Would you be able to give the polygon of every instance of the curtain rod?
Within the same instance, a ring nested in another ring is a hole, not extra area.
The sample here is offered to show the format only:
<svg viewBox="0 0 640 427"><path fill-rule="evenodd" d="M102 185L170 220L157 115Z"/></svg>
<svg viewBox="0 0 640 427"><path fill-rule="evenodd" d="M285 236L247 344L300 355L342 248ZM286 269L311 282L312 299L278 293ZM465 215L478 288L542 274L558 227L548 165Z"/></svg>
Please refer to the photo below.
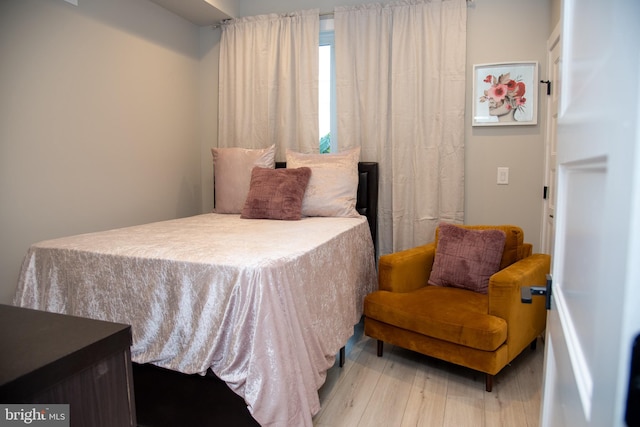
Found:
<svg viewBox="0 0 640 427"><path fill-rule="evenodd" d="M323 13L320 13L319 16L321 18L326 18L333 17L335 13L331 12L327 12ZM221 21L217 24L212 26L212 28L220 28L220 26L226 22L230 21L234 18L228 18L230 19L225 19ZM466 0L467 6L471 6L471 5L475 4L476 0Z"/></svg>
<svg viewBox="0 0 640 427"><path fill-rule="evenodd" d="M331 12L324 12L326 13L321 13L320 12L319 17L323 18L324 17L333 17L335 13ZM471 5L475 4L476 0L466 0L467 6L471 6Z"/></svg>

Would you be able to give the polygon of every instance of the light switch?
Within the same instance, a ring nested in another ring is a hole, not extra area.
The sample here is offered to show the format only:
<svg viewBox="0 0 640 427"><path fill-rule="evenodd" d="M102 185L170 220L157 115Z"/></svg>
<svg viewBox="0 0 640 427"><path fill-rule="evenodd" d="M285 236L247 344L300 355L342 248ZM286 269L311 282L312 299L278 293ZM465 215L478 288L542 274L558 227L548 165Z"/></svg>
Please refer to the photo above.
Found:
<svg viewBox="0 0 640 427"><path fill-rule="evenodd" d="M505 185L508 184L509 180L509 168L507 167L498 167L497 170L497 184L501 185Z"/></svg>

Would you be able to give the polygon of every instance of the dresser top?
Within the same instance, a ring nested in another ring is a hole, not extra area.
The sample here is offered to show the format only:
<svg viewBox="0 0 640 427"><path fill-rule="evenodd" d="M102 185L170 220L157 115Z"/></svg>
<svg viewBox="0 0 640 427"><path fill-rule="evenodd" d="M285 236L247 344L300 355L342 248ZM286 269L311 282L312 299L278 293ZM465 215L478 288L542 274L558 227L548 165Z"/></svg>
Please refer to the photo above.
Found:
<svg viewBox="0 0 640 427"><path fill-rule="evenodd" d="M0 304L0 386L0 402L10 403L13 399L50 387L68 376L126 348L131 345L131 327L127 325L29 309Z"/></svg>

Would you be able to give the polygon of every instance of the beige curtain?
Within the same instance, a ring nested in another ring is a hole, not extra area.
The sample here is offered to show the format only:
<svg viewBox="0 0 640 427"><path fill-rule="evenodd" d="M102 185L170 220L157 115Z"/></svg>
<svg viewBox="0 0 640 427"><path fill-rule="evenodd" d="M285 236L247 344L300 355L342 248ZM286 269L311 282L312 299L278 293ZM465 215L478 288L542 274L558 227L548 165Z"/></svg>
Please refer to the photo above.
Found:
<svg viewBox="0 0 640 427"><path fill-rule="evenodd" d="M220 48L218 147L264 148L276 143L276 160L284 160L286 148L306 152L318 152L318 71L319 11L315 9L282 15L272 14L236 19L222 25Z"/></svg>
<svg viewBox="0 0 640 427"><path fill-rule="evenodd" d="M464 218L464 125L466 34L466 0L461 0L400 1L389 5L373 4L335 8L335 28L337 113L338 117L337 135L341 150L357 145L362 147L362 160L380 162L379 246L381 255L431 242L436 227L440 221L462 223Z"/></svg>

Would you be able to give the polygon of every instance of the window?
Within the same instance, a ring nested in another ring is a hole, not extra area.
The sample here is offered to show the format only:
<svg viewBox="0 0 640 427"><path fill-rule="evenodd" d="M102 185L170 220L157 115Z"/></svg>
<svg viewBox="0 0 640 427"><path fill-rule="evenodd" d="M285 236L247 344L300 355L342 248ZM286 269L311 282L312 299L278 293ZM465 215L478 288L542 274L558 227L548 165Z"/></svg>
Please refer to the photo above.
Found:
<svg viewBox="0 0 640 427"><path fill-rule="evenodd" d="M320 153L326 153L337 152L335 93L335 65L334 42L334 23L333 18L326 18L322 17L320 21L319 72L319 141Z"/></svg>

